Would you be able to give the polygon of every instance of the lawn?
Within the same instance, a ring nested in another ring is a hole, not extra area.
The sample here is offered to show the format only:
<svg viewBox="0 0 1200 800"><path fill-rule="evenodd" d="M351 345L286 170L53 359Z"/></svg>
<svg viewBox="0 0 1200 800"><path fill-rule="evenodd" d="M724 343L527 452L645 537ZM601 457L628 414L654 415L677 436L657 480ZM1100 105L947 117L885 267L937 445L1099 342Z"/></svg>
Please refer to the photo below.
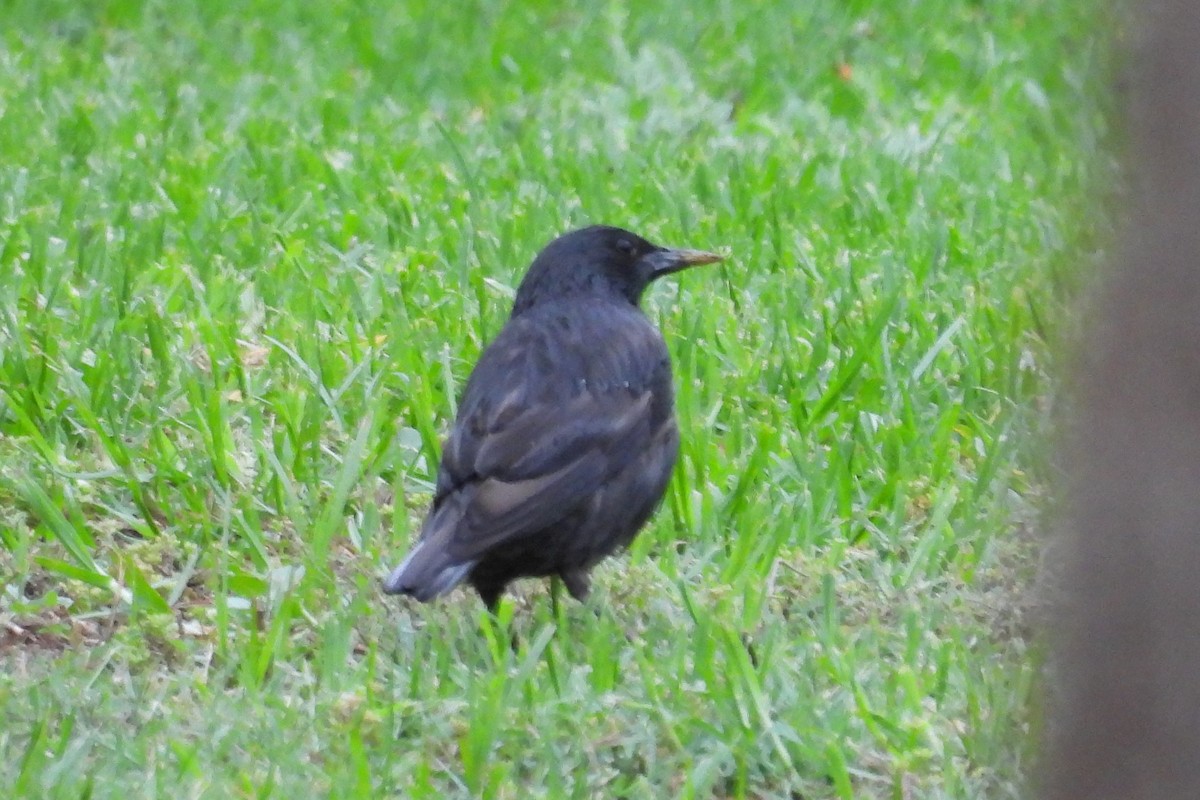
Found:
<svg viewBox="0 0 1200 800"><path fill-rule="evenodd" d="M0 0L0 795L13 798L271 797L696 798L1016 798L1026 793L1038 727L1038 651L1030 593L1049 496L1047 455L1065 308L1110 225L1106 18L1090 3L1047 0L549 2L274 3L263 0ZM465 590L427 607L381 595L378 579L406 550L428 502L440 445L471 364L502 323L522 272L541 245L569 227L616 223L665 244L723 250L729 259L653 286L645 305L673 351L683 447L665 503L629 552L599 567L591 600L553 610L544 581L520 582L495 619Z"/></svg>

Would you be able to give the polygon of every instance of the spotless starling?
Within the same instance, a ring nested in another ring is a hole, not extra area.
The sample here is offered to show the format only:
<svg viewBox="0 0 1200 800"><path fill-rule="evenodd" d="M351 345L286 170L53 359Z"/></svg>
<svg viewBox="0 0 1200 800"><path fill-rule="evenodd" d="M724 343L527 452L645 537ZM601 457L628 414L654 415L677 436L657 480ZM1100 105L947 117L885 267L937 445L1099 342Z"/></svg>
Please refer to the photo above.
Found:
<svg viewBox="0 0 1200 800"><path fill-rule="evenodd" d="M663 248L621 228L594 225L559 236L537 255L519 287L509 320L480 358L467 383L452 430L445 442L432 505L411 553L384 579L384 591L430 601L466 581L493 610L509 581L522 577L560 576L573 597L582 601L589 593L589 571L599 561L630 543L661 501L679 450L671 367L663 337L638 306L644 290L655 279L695 265L717 262L722 257L705 251Z"/></svg>

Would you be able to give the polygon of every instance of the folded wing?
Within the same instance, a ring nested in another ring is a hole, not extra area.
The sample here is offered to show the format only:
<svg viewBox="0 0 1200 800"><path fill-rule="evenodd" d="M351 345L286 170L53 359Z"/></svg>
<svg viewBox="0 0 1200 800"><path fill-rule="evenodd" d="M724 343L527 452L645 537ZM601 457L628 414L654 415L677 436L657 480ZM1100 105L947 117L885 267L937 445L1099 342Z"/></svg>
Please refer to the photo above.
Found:
<svg viewBox="0 0 1200 800"><path fill-rule="evenodd" d="M666 355L659 333L639 319L597 339L616 346L611 357L596 356L596 341L589 342L577 319L556 329L543 325L525 332L519 324L506 329L479 361L462 400L459 416L444 446L433 506L416 547L384 583L388 591L405 592L423 599L444 593L467 577L472 567L489 552L552 528L595 494L605 482L631 464L647 446L666 419L670 403L669 374L656 374ZM573 359L571 353L588 349L589 359Z"/></svg>

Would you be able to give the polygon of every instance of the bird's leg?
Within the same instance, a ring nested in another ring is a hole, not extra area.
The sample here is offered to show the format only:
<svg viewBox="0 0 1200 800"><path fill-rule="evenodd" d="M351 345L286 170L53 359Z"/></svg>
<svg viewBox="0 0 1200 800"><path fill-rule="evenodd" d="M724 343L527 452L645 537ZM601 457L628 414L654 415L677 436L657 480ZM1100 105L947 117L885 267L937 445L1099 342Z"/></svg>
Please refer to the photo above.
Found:
<svg viewBox="0 0 1200 800"><path fill-rule="evenodd" d="M581 603L585 602L590 592L590 579L588 573L584 570L569 570L561 573L561 577L572 597Z"/></svg>
<svg viewBox="0 0 1200 800"><path fill-rule="evenodd" d="M507 618L502 617L500 603L506 584L482 584L475 587L484 603L491 618L487 623L509 632L511 649L515 653L520 653L520 641L517 631L512 623L511 614Z"/></svg>
<svg viewBox="0 0 1200 800"><path fill-rule="evenodd" d="M506 637L512 653L519 654L521 650L521 642L516 627L512 623L511 619L504 619L494 610L489 609L488 613L481 615L480 620L481 627L485 630L489 643L498 646ZM500 655L493 650L492 655L498 659Z"/></svg>
<svg viewBox="0 0 1200 800"><path fill-rule="evenodd" d="M505 583L482 583L476 582L473 585L490 613L494 616L498 616L500 600L505 588Z"/></svg>
<svg viewBox="0 0 1200 800"><path fill-rule="evenodd" d="M484 600L488 612L494 616L499 617L500 599L500 594L498 593L495 595Z"/></svg>

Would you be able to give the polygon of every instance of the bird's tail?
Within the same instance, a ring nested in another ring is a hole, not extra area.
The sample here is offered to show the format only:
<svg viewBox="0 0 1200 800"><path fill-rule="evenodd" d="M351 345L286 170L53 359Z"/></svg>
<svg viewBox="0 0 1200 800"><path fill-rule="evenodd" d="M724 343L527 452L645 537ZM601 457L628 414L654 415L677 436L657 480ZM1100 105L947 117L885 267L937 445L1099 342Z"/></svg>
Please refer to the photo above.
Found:
<svg viewBox="0 0 1200 800"><path fill-rule="evenodd" d="M444 506L430 517L420 538L408 555L383 581L384 593L409 595L422 602L427 602L450 591L465 579L478 561L474 559L464 561L453 558L447 551L444 540L447 534L451 533L459 520L455 509Z"/></svg>
<svg viewBox="0 0 1200 800"><path fill-rule="evenodd" d="M418 542L402 563L393 570L383 582L383 591L388 594L407 594L422 602L426 602L447 593L464 580L476 562L455 563L435 547L430 547L427 539Z"/></svg>

